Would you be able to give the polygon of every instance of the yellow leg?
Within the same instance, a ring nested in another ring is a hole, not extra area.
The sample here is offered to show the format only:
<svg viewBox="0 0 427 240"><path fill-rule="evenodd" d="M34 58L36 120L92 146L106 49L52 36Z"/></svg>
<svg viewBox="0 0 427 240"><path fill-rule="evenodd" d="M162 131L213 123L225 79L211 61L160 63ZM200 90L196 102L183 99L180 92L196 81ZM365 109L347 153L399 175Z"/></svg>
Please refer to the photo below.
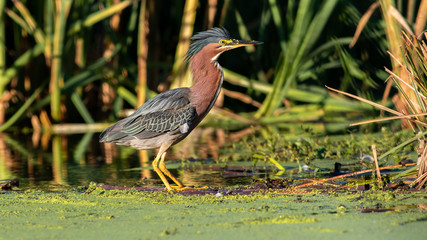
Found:
<svg viewBox="0 0 427 240"><path fill-rule="evenodd" d="M158 174L168 191L169 191L173 190L166 178L160 169L159 170L158 164L160 156L162 155L162 160L164 157L165 153L162 154L159 152L156 157L153 161L152 164L154 171Z"/></svg>
<svg viewBox="0 0 427 240"><path fill-rule="evenodd" d="M189 188L187 187L186 187L174 176L167 169L165 165L164 160L166 153L163 153L160 160L159 165L160 170L167 176L173 180L177 185L176 189L174 190L183 190ZM174 186L170 186L173 187L174 189Z"/></svg>

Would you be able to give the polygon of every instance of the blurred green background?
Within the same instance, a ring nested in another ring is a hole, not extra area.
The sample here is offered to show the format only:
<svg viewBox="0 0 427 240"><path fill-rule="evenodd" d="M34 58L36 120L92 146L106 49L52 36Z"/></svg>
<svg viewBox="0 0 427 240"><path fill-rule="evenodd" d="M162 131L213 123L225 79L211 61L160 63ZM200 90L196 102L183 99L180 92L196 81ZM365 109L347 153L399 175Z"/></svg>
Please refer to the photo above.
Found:
<svg viewBox="0 0 427 240"><path fill-rule="evenodd" d="M355 46L349 47L362 16L375 1L314 0L288 1L269 0L255 1L206 0L168 1L143 0L135 1L103 0L78 0L12 1L0 0L0 131L35 131L67 132L68 124L86 124L77 131L100 131L109 124L126 115L129 109L134 109L159 92L172 88L191 84L184 57L189 45L189 38L196 32L219 26L225 27L234 38L264 41L263 45L251 48L244 48L222 55L219 61L223 68L225 76L222 94L212 112L203 124L217 126L231 131L251 126L274 126L280 129L310 128L327 134L346 131L350 122L372 118L379 115L378 111L369 105L334 94L326 89L325 85L378 102L382 100L386 87L385 81L389 75L384 71L384 67L391 68L390 57L387 53L390 42L386 35L385 22L378 6L367 21ZM395 6L412 27L415 23L415 17L422 1L385 1ZM392 88L386 91L386 96L393 96L397 91ZM379 125L366 125L364 129L375 130ZM393 106L388 97L384 101L387 106Z"/></svg>

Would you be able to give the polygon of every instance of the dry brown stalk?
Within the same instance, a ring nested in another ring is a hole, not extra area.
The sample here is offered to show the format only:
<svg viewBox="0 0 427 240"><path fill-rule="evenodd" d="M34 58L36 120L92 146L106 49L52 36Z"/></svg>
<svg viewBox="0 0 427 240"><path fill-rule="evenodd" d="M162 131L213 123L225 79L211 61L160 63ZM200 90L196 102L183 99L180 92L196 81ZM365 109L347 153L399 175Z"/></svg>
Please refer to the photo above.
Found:
<svg viewBox="0 0 427 240"><path fill-rule="evenodd" d="M372 147L374 161L375 165L375 169L377 177L378 182L381 183L382 181L382 180L379 168L378 160L377 156L376 147L375 145L370 146Z"/></svg>
<svg viewBox="0 0 427 240"><path fill-rule="evenodd" d="M369 170L364 170L356 172L345 174L333 177L312 182L304 184L299 185L291 188L292 189L297 189L307 187L313 185L330 181L347 177L355 176L366 173L369 173L375 170L371 169L367 169ZM377 170L379 170L392 169L407 166L413 166L417 164L415 163L410 163L403 165L403 164L388 166L382 167Z"/></svg>
<svg viewBox="0 0 427 240"><path fill-rule="evenodd" d="M247 123L251 124L254 122L251 120L234 113L221 108L216 107L214 106L213 110L214 110L222 114L238 120Z"/></svg>
<svg viewBox="0 0 427 240"><path fill-rule="evenodd" d="M212 28L214 25L214 20L217 10L218 4L218 0L209 0L208 3L208 28Z"/></svg>
<svg viewBox="0 0 427 240"><path fill-rule="evenodd" d="M382 105L368 100L358 96L345 92L326 86L325 87L330 90L356 99L360 101L364 102L380 109L388 112L406 119L409 121L416 123L416 124L425 125L425 123L415 119L409 119L406 114L399 112L389 108Z"/></svg>
<svg viewBox="0 0 427 240"><path fill-rule="evenodd" d="M141 5L139 18L138 25L138 36L137 55L138 75L137 98L137 103L135 107L137 108L142 105L145 101L146 97L147 75L147 68L148 46L148 41L147 37L149 33L149 15L147 10L146 12L147 0L142 0Z"/></svg>
<svg viewBox="0 0 427 240"><path fill-rule="evenodd" d="M354 126L371 123L378 122L393 120L400 119L410 119L419 116L427 116L427 113L421 113L417 114L411 114L399 116L386 117L382 118L369 120L353 123L349 124L349 126ZM427 123L422 123L424 124L422 125L427 127Z"/></svg>
<svg viewBox="0 0 427 240"><path fill-rule="evenodd" d="M258 102L254 100L249 96L239 92L228 90L223 88L222 90L224 94L225 95L232 98L239 100L247 104L250 104L258 108L261 107L261 103Z"/></svg>
<svg viewBox="0 0 427 240"><path fill-rule="evenodd" d="M420 36L425 29L425 27L427 16L427 0L422 0L420 4L417 16L416 15L415 32L416 36Z"/></svg>
<svg viewBox="0 0 427 240"><path fill-rule="evenodd" d="M418 166L419 166L418 170L417 177L414 181L413 184L416 185L416 189L420 190L424 185L427 181L427 148L425 145L425 140L423 139L421 140L420 141L420 146L418 150L419 156L417 162Z"/></svg>
<svg viewBox="0 0 427 240"><path fill-rule="evenodd" d="M356 29L352 42L349 45L350 48L354 46L356 43L363 29L366 25L373 13L380 5L380 2L376 1L378 2L374 2L364 14L361 18Z"/></svg>

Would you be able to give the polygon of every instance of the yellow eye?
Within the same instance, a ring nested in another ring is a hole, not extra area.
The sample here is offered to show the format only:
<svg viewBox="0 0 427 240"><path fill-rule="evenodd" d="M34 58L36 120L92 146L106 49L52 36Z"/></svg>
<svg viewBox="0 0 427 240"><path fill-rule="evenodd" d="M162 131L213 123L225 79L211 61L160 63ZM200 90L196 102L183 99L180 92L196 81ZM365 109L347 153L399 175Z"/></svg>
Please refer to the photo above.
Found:
<svg viewBox="0 0 427 240"><path fill-rule="evenodd" d="M227 41L225 40L221 40L219 42L221 45L225 45Z"/></svg>

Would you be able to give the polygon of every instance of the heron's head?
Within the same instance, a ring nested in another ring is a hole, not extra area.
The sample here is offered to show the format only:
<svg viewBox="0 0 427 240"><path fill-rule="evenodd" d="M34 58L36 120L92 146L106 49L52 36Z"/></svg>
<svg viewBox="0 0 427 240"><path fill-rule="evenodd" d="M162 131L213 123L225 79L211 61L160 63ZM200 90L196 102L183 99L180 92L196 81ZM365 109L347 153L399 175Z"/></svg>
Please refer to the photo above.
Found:
<svg viewBox="0 0 427 240"><path fill-rule="evenodd" d="M210 57L214 60L222 53L226 51L240 47L252 45L262 44L262 42L250 40L239 40L231 38L228 32L225 28L220 28L216 27L205 31L196 33L195 35L191 37L191 42L190 47L185 56L185 60L188 61L194 56L200 53L204 47L208 46L212 49L211 54L215 54L212 56L205 56Z"/></svg>

